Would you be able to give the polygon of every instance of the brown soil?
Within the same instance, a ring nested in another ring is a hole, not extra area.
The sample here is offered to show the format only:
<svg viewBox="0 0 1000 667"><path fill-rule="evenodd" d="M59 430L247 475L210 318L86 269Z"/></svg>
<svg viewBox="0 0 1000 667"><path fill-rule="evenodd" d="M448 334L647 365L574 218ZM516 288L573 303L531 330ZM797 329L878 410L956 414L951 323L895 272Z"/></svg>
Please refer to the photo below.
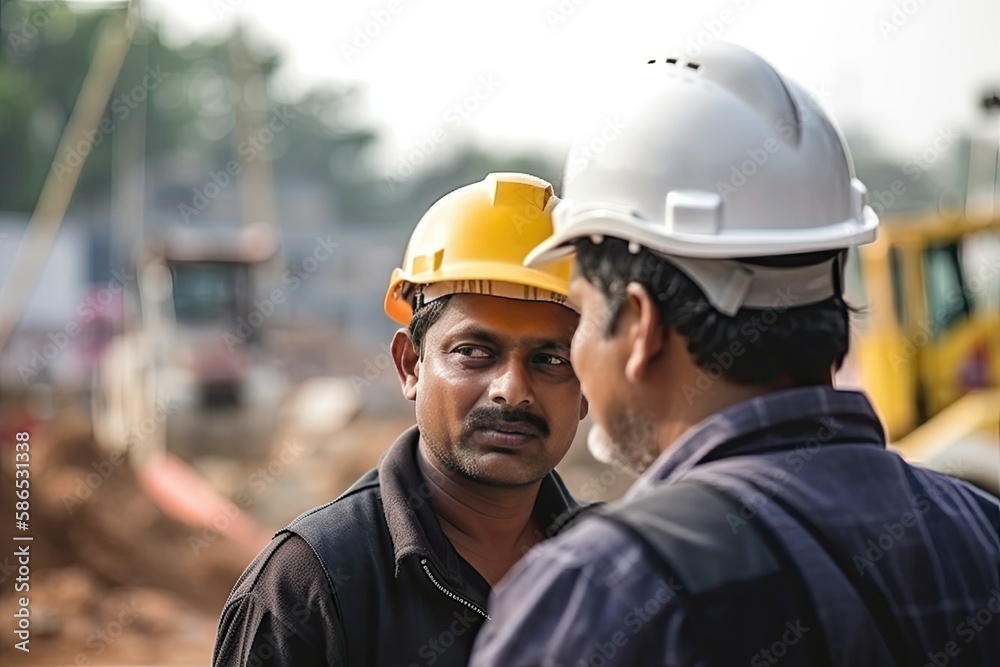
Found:
<svg viewBox="0 0 1000 667"><path fill-rule="evenodd" d="M73 411L31 431L30 530L20 534L33 536L32 542L13 542L12 516L3 521L2 539L6 546L0 559L3 598L0 602L0 633L5 638L0 650L0 664L85 664L161 660L177 665L170 653L153 658L147 648L159 638L183 655L186 640L194 640L202 652L207 637L210 644L219 610L252 554L222 538L196 553L189 541L197 532L165 516L142 492L131 466L97 449L84 416ZM14 508L14 440L4 433L0 490L0 508ZM31 632L29 655L13 647L14 613L20 596L30 597ZM30 544L30 591L14 592L17 565L14 547ZM204 653L195 662L206 663Z"/></svg>

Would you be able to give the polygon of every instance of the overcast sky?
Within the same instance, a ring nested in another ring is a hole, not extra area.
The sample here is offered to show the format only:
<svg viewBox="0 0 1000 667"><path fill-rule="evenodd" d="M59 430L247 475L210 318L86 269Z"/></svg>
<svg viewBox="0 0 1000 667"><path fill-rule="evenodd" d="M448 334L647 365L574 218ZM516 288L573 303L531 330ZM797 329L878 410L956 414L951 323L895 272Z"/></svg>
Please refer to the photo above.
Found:
<svg viewBox="0 0 1000 667"><path fill-rule="evenodd" d="M466 0L354 0L350 2L322 2L315 0L143 0L148 12L165 23L170 38L181 42L197 35L227 30L236 19L248 23L254 35L284 53L281 83L289 92L330 81L362 83L367 123L377 125L387 139L381 158L387 161L441 129L448 142L462 134L501 148L538 146L550 151L566 150L577 117L607 94L600 84L622 66L660 56L669 44L692 49L717 37L752 47L805 86L824 91L827 105L844 126L864 125L900 156L923 150L945 128L965 129L980 119L975 103L988 85L1000 87L1000 3L996 0L721 0L702 2L623 0L511 0L489 3ZM478 92L477 109L459 121L451 106Z"/></svg>

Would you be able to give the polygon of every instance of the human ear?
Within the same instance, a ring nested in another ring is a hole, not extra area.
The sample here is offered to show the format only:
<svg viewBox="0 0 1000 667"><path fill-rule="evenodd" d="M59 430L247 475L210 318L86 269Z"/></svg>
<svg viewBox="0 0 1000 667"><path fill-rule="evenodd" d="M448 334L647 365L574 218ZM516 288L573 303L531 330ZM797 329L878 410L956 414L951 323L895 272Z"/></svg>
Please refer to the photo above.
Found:
<svg viewBox="0 0 1000 667"><path fill-rule="evenodd" d="M418 353L407 328L401 328L395 334L392 341L391 350L403 394L406 399L412 401L416 400L420 361Z"/></svg>
<svg viewBox="0 0 1000 667"><path fill-rule="evenodd" d="M630 337L630 348L625 367L625 375L628 382L639 383L645 379L654 361L662 354L664 347L664 331L660 319L659 308L655 300L644 286L633 281L626 286L626 309L632 310L626 334Z"/></svg>

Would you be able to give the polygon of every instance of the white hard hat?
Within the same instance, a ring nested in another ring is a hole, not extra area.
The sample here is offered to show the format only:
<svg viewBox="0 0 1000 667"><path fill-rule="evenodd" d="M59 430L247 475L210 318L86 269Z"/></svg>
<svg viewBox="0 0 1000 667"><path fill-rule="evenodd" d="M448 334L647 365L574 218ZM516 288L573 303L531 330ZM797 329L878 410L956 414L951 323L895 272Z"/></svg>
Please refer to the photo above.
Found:
<svg viewBox="0 0 1000 667"><path fill-rule="evenodd" d="M670 55L641 64L633 94L623 96L602 118L616 118L616 134L604 132L600 142L585 134L571 150L560 204L554 210L554 234L531 252L524 262L534 266L571 253L574 239L609 236L627 240L635 253L640 245L666 257L698 283L716 308L730 316L742 307L761 308L772 305L775 287L792 281L802 289L797 305L818 302L835 295L834 272L843 269L834 258L819 265L782 269L768 268L732 260L843 249L873 241L879 224L862 183L855 178L849 151L838 129L815 100L754 53L732 44L716 41L696 59Z"/></svg>

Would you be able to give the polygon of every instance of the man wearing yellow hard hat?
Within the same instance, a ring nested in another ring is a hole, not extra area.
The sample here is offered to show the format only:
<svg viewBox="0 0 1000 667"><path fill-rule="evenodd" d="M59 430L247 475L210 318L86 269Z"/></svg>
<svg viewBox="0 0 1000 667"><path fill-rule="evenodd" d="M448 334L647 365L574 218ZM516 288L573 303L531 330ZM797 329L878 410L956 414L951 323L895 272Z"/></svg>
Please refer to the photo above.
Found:
<svg viewBox="0 0 1000 667"><path fill-rule="evenodd" d="M487 618L486 603L492 587L530 547L566 526L581 509L553 469L569 448L587 406L568 358L579 314L566 302L572 263L568 260L533 269L523 265L529 251L553 233L551 212L557 200L548 182L522 174L498 173L446 195L427 211L412 234L401 268L394 270L385 301L386 314L404 326L394 335L392 351L404 396L415 403L417 425L401 435L378 464L335 501L301 516L276 536L240 579L223 612L214 659L215 665L466 665L476 633Z"/></svg>

